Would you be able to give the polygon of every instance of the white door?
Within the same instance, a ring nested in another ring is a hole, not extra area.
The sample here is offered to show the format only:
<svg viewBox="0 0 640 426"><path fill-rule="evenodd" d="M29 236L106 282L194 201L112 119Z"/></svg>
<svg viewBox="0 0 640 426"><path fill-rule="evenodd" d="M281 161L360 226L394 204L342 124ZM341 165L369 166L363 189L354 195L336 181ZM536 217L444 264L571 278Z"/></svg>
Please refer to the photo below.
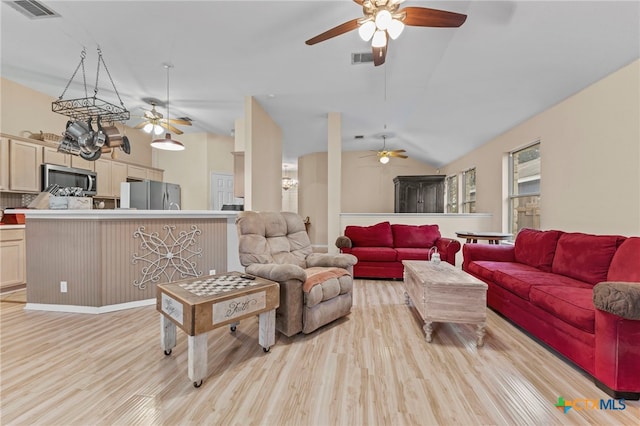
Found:
<svg viewBox="0 0 640 426"><path fill-rule="evenodd" d="M234 197L233 184L233 174L211 173L211 185L210 208L213 210L221 210L223 205L228 204L243 204L244 200L241 198Z"/></svg>

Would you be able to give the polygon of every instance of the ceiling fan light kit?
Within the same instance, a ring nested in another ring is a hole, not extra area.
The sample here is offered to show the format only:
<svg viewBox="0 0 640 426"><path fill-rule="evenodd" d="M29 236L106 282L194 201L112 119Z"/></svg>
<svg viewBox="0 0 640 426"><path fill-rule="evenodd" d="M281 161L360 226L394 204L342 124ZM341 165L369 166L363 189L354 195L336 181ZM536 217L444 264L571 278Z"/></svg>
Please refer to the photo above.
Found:
<svg viewBox="0 0 640 426"><path fill-rule="evenodd" d="M467 16L463 14L421 7L407 7L399 10L400 5L405 0L352 0L362 6L364 17L353 19L326 31L306 41L306 45L313 45L353 30L357 28L360 37L365 41L370 41L374 58L374 65L379 66L385 62L388 38L395 40L400 36L406 25L425 27L460 27L465 21Z"/></svg>

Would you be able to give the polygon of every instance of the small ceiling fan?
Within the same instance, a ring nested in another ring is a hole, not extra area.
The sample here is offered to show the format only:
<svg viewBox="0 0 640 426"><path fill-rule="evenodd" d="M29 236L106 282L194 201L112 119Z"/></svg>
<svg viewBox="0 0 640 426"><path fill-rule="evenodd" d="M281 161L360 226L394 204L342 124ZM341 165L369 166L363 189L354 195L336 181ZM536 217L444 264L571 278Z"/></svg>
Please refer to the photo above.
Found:
<svg viewBox="0 0 640 426"><path fill-rule="evenodd" d="M184 133L172 124L191 126L191 121L182 119L167 119L162 116L164 115L156 110L156 103L152 101L149 103L153 106L151 110L145 110L143 117L144 121L135 126L136 129L143 129L147 134L152 132L158 135L164 132L163 128L177 134L182 134Z"/></svg>
<svg viewBox="0 0 640 426"><path fill-rule="evenodd" d="M313 45L353 30L358 28L360 37L365 41L371 40L375 67L385 62L389 38L396 39L402 32L405 25L427 27L459 27L465 22L467 15L440 10L421 7L407 7L399 9L400 4L405 0L352 0L363 7L364 17L353 19L326 31L306 41L306 45Z"/></svg>

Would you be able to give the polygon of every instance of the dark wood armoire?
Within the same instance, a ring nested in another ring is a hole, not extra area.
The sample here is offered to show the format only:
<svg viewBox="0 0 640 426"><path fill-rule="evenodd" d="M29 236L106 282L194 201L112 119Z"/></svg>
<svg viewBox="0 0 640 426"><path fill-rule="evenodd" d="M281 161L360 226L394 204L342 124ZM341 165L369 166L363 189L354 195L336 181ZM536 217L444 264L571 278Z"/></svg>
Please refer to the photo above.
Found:
<svg viewBox="0 0 640 426"><path fill-rule="evenodd" d="M444 191L445 175L421 175L419 176L398 176L393 179L395 190L395 194L394 213L444 213L444 202L445 196Z"/></svg>

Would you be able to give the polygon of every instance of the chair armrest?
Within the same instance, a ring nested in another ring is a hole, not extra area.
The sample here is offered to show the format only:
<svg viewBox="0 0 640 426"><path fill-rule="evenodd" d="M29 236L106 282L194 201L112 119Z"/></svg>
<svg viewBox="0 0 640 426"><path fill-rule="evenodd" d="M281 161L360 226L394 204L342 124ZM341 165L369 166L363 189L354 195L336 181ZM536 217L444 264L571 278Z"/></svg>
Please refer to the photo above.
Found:
<svg viewBox="0 0 640 426"><path fill-rule="evenodd" d="M261 277L272 281L281 282L289 280L298 280L303 283L306 281L306 273L303 268L292 264L276 264L271 263L267 264L252 264L246 267L245 269L247 273Z"/></svg>
<svg viewBox="0 0 640 426"><path fill-rule="evenodd" d="M350 254L334 254L312 253L306 259L307 267L315 267L319 266L324 267L336 267L346 269L348 269L357 263L357 258Z"/></svg>
<svg viewBox="0 0 640 426"><path fill-rule="evenodd" d="M455 267L456 252L460 251L461 245L459 241L455 239L441 237L435 241L435 245L437 249L441 256L441 260L446 261Z"/></svg>
<svg viewBox="0 0 640 426"><path fill-rule="evenodd" d="M593 301L596 308L600 310L605 311L623 318L633 320L640 320L640 283L620 282L602 282L593 287Z"/></svg>
<svg viewBox="0 0 640 426"><path fill-rule="evenodd" d="M352 242L349 237L343 236L339 236L336 240L335 244L337 248L341 249L344 248L351 248L352 246Z"/></svg>
<svg viewBox="0 0 640 426"><path fill-rule="evenodd" d="M511 245L497 245L489 244L467 243L462 246L463 258L463 270L467 270L468 264L474 261L492 261L515 262L515 246Z"/></svg>

